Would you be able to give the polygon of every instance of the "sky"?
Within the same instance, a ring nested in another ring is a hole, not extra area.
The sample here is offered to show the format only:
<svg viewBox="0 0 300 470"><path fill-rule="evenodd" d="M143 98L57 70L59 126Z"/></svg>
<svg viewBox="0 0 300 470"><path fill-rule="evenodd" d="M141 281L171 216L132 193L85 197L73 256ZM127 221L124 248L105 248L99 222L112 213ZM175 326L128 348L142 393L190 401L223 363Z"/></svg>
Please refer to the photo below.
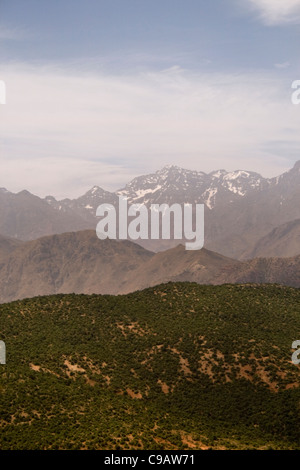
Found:
<svg viewBox="0 0 300 470"><path fill-rule="evenodd" d="M26 189L42 197L51 194L57 198L78 197L95 185L116 191L136 176L153 172L172 164L189 169L210 172L219 169L256 171L266 177L276 176L291 168L300 157L300 107L292 103L292 83L300 78L300 0L128 0L0 0L0 79L6 84L6 105L0 104L0 186L14 192Z"/></svg>

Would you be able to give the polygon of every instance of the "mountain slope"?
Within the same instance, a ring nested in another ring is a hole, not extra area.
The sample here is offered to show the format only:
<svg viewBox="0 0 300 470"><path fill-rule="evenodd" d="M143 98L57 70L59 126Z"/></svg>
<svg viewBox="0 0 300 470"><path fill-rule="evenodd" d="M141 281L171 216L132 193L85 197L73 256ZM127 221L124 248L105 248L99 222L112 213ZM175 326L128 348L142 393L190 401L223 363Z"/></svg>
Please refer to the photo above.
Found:
<svg viewBox="0 0 300 470"><path fill-rule="evenodd" d="M42 236L47 235L67 232L73 230L82 230L88 228L92 228L92 225L87 223L82 217L71 210L63 211L58 208L54 208L42 199L25 190L15 194L1 188L0 193L0 233L4 236L22 240L27 240L36 239Z"/></svg>
<svg viewBox="0 0 300 470"><path fill-rule="evenodd" d="M279 252L281 257L290 257L300 253L300 219L297 219L277 227L257 242L252 250L250 250L243 255L243 258L254 258L262 256L267 257L278 257Z"/></svg>
<svg viewBox="0 0 300 470"><path fill-rule="evenodd" d="M44 237L24 243L12 253L1 260L0 269L0 298L1 302L27 297L50 294L75 292L80 293L117 293L121 288L129 272L136 269L139 265L146 262L152 254L141 247L128 241L119 242L112 240L99 241L94 231L84 231Z"/></svg>
<svg viewBox="0 0 300 470"><path fill-rule="evenodd" d="M223 256L205 249L192 251L187 251L182 244L172 249L162 252L156 254L152 257L144 264L137 268L134 272L130 273L124 285L124 292L130 292L159 284L165 282L186 281L197 282L201 284L221 284L226 282L229 273L235 272L240 267L240 262Z"/></svg>
<svg viewBox="0 0 300 470"><path fill-rule="evenodd" d="M295 257L287 258L259 258L252 260L242 262L232 259L211 251L204 249L197 251L186 251L182 245L175 248L155 254L144 264L131 273L129 273L121 293L131 292L164 282L172 282L181 281L196 282L200 284L205 284L220 285L228 282L233 283L258 283L262 284L271 283L275 283L295 287L300 287L300 255Z"/></svg>
<svg viewBox="0 0 300 470"><path fill-rule="evenodd" d="M61 295L29 299L0 306L0 330L7 349L7 365L0 368L0 388L2 392L0 406L0 449L148 449L152 450L175 449L300 449L299 412L299 367L291 363L291 343L300 337L300 290L275 286L200 286L196 284L172 283L124 296L107 296Z"/></svg>
<svg viewBox="0 0 300 470"><path fill-rule="evenodd" d="M44 237L33 241L18 243L11 252L3 254L0 258L0 302L7 302L13 300L41 295L61 293L106 294L123 294L159 284L163 282L186 281L202 284L247 283L277 283L300 288L300 257L259 259L241 262L205 249L192 251L188 251L181 245L169 250L155 254L130 241L99 240L94 231L82 231Z"/></svg>
<svg viewBox="0 0 300 470"><path fill-rule="evenodd" d="M296 287L300 287L300 254L299 256L288 258L257 258L244 263L241 263L234 272L228 273L227 278L228 282L241 283L249 282L252 283L274 283Z"/></svg>
<svg viewBox="0 0 300 470"><path fill-rule="evenodd" d="M4 256L13 252L16 248L20 246L22 242L18 240L0 235L0 263L1 261L1 260Z"/></svg>

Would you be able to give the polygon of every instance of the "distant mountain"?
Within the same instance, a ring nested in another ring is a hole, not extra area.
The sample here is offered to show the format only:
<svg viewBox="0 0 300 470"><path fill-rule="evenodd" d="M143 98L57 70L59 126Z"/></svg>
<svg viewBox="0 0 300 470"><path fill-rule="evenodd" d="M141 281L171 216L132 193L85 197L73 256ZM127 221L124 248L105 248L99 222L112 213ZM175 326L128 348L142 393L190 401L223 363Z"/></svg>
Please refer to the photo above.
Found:
<svg viewBox="0 0 300 470"><path fill-rule="evenodd" d="M2 188L0 191L0 233L4 236L22 240L29 240L36 239L44 235L68 232L72 230L83 230L86 228L90 228L90 224L79 214L74 211L70 208L66 210L62 210L59 205L54 207L46 201L36 196L25 190L15 194L8 191Z"/></svg>
<svg viewBox="0 0 300 470"><path fill-rule="evenodd" d="M119 242L114 240L99 241L94 231L83 231L43 237L37 240L24 242L5 257L0 259L0 302L5 302L16 299L56 293L103 293L112 294L120 291L129 274L153 255L138 245L128 241Z"/></svg>
<svg viewBox="0 0 300 470"><path fill-rule="evenodd" d="M223 170L216 171L208 174L196 171L186 170L176 166L167 166L153 174L138 177L134 179L123 189L118 191L117 194L127 196L130 203L142 203L146 204L157 203L204 203L210 210L221 204L229 204L246 196L253 192L261 191L268 188L271 184L271 180L265 179L255 172L241 171L227 172Z"/></svg>
<svg viewBox="0 0 300 470"><path fill-rule="evenodd" d="M216 207L214 211L210 211L206 218L206 247L235 258L240 258L246 250L251 249L258 241L272 230L281 225L299 219L300 215L300 161L295 164L294 168L277 178L273 178L269 180L270 184L268 188L261 191L254 191L246 197L241 198L233 203ZM299 254L300 249L296 247L295 251L293 255ZM278 252L275 256L282 256L282 252Z"/></svg>
<svg viewBox="0 0 300 470"><path fill-rule="evenodd" d="M182 245L177 247L163 252L157 253L135 271L129 274L125 284L121 293L131 292L140 289L156 285L163 282L175 282L184 281L195 282L201 284L219 285L229 283L251 283L264 284L275 283L295 287L300 287L300 255L292 258L271 258L267 259L263 258L242 262L225 257L217 253L204 249L196 251L186 251Z"/></svg>
<svg viewBox="0 0 300 470"><path fill-rule="evenodd" d="M164 252L154 253L146 250L139 245L129 241L99 240L94 231L82 231L44 237L36 240L18 243L0 257L0 303L35 296L61 293L108 294L124 294L166 282L188 281L200 284L250 283L277 283L300 288L300 256L292 258L283 258L259 259L241 262L205 249L192 251L188 251L181 245Z"/></svg>
<svg viewBox="0 0 300 470"><path fill-rule="evenodd" d="M254 258L262 256L265 257L277 257L279 252L281 257L291 257L296 253L300 253L300 219L278 226L257 242L252 250L248 250L243 256L245 258Z"/></svg>
<svg viewBox="0 0 300 470"><path fill-rule="evenodd" d="M118 198L116 194L106 191L101 188L97 186L95 186L82 196L76 199L65 199L58 202L53 196L46 196L45 201L56 211L65 214L76 214L76 216L83 220L88 224L90 228L94 227L96 222L95 217L97 207L102 203L116 204L118 202Z"/></svg>
<svg viewBox="0 0 300 470"><path fill-rule="evenodd" d="M99 205L105 202L116 204L116 196L126 196L129 203L144 203L148 208L151 204L194 203L205 203L205 247L209 249L233 258L240 258L248 250L254 247L259 240L280 225L300 218L300 160L293 168L278 177L267 179L254 172L239 170L231 172L220 170L208 174L200 172L183 169L176 166L167 166L155 173L135 178L122 189L113 194L105 192L100 187L95 187L78 200L64 202L70 208L88 212L89 218ZM139 244L152 251L162 251L177 245L179 241L153 240L138 240ZM300 253L300 249L293 245L289 252L290 257ZM284 256L284 251L279 250L274 256ZM268 256L268 253L260 252L260 256Z"/></svg>
<svg viewBox="0 0 300 470"><path fill-rule="evenodd" d="M15 239L14 239L0 235L0 262L1 264L1 259L6 255L10 253L16 249L18 247L19 247L22 242Z"/></svg>
<svg viewBox="0 0 300 470"><path fill-rule="evenodd" d="M99 205L104 203L117 204L119 195L127 196L130 203L158 204L187 203L203 203L205 207L205 248L232 258L243 258L246 253L254 252L256 244L273 230L282 225L298 220L300 216L300 160L291 169L279 177L267 179L254 172L241 170L230 172L223 170L215 171L208 174L202 172L187 170L174 166L168 166L152 174L135 178L123 188L113 193L96 186L77 199L66 199L58 201L52 196L41 199L25 191L17 194L12 194L4 189L0 190L0 233L6 236L24 240L36 239L45 235L90 229L95 229L97 223L96 210ZM141 240L137 242L150 251L160 251L176 246L179 241L153 240ZM299 254L300 249L293 243L288 252L291 257ZM283 245L278 244L276 256L285 256L286 250ZM261 244L260 256L268 256L268 249L264 251Z"/></svg>
<svg viewBox="0 0 300 470"><path fill-rule="evenodd" d="M182 244L172 249L162 252L157 253L153 256L144 264L137 268L137 270L129 274L122 292L129 292L166 282L188 281L203 284L221 284L227 282L228 275L238 270L241 264L239 261L228 258L221 255L205 249L192 251L187 251Z"/></svg>
<svg viewBox="0 0 300 470"><path fill-rule="evenodd" d="M234 272L228 273L227 282L240 283L255 283L259 284L266 283L273 283L295 287L300 287L300 254L299 256L288 258L258 258L240 264Z"/></svg>

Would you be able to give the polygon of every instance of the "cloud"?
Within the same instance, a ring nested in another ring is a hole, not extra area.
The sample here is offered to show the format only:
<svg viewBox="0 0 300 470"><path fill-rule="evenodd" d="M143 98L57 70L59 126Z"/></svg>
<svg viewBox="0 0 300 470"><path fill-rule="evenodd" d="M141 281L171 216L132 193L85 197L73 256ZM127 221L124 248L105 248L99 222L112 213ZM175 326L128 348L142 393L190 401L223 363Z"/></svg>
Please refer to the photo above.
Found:
<svg viewBox="0 0 300 470"><path fill-rule="evenodd" d="M27 189L39 195L52 194L57 197L78 196L95 184L108 189L118 189L132 177L159 169L164 165L172 163L183 167L207 171L225 167L229 170L240 168L250 169L261 172L267 176L275 176L288 166L287 160L263 145L275 140L285 142L288 151L290 140L294 152L298 144L300 150L299 122L300 118L299 107L291 105L291 85L263 74L237 75L192 73L175 66L160 72L147 72L131 75L94 74L84 70L76 73L58 66L47 67L18 64L1 67L7 90L7 104L0 107L0 153L1 175L0 185L12 191Z"/></svg>
<svg viewBox="0 0 300 470"><path fill-rule="evenodd" d="M291 62L286 61L288 62L278 63L274 64L275 67L279 69L284 69L289 68L291 64L289 63Z"/></svg>
<svg viewBox="0 0 300 470"><path fill-rule="evenodd" d="M300 0L246 0L246 3L253 9L258 12L261 19L265 24L270 25L276 25L294 23L300 23Z"/></svg>

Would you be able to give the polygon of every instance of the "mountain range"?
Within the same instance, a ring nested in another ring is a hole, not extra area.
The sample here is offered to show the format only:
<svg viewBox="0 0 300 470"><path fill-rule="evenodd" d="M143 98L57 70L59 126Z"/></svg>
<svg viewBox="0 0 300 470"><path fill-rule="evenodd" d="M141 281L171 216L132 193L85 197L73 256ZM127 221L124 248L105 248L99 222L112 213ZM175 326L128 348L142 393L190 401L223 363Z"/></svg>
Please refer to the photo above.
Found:
<svg viewBox="0 0 300 470"><path fill-rule="evenodd" d="M215 285L227 283L276 283L294 287L300 287L300 255L288 258L257 258L253 260L243 261L232 259L206 249L187 251L183 245L158 253L151 252L130 241L98 240L95 231L87 230L43 237L36 240L22 242L4 238L0 239L0 261L0 303L36 296L61 293L108 294L124 294L162 283L184 281Z"/></svg>
<svg viewBox="0 0 300 470"><path fill-rule="evenodd" d="M114 192L108 192L96 185L82 196L75 199L65 199L58 201L52 196L40 198L25 190L15 194L0 188L0 234L6 237L25 241L37 239L44 236L95 228L97 223L96 210L99 205L105 203L117 204L119 195L127 196L129 203L159 204L186 203L205 205L205 248L235 259L245 259L260 256L292 257L299 254L300 212L300 160L290 170L276 178L265 178L254 172L241 170L230 172L220 170L209 173L187 170L174 166L168 166L152 174L135 178L123 188ZM137 242L151 251L162 251L178 245L178 240L144 240Z"/></svg>
<svg viewBox="0 0 300 470"><path fill-rule="evenodd" d="M153 450L240 449L299 449L299 369L292 360L292 344L299 338L300 236L300 161L294 168L277 178L265 179L255 173L244 171L228 172L222 170L208 174L168 166L153 174L136 178L122 189L113 193L96 186L79 198L57 201L52 195L42 199L24 190L17 194L0 189L0 329L7 353L7 364L0 369L0 388L3 393L0 403L0 449L103 449L116 450L149 449ZM161 240L136 243L130 240L98 239L96 232L96 208L103 203L117 204L120 195L128 197L130 203L201 203L205 204L205 246L200 250L186 251L183 240Z"/></svg>

